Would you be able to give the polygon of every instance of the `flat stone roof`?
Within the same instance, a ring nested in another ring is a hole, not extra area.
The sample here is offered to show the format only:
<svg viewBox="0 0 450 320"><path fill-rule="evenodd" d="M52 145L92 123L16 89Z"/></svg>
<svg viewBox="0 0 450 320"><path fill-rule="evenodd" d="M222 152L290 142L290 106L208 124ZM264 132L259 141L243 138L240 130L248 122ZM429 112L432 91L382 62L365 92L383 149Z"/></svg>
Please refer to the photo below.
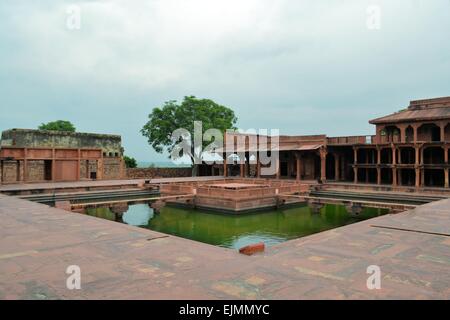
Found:
<svg viewBox="0 0 450 320"><path fill-rule="evenodd" d="M0 194L0 299L450 299L450 199L434 202L400 214L383 216L287 242L268 248L264 254L247 257L235 251L85 215L74 213ZM370 264L381 267L381 290L370 290L366 288L367 268ZM78 265L81 269L81 290L67 290L66 285L68 265Z"/></svg>
<svg viewBox="0 0 450 320"><path fill-rule="evenodd" d="M240 189L259 188L263 188L268 187L271 185L263 184L255 184L237 183L220 183L216 184L211 184L206 186L214 188L231 189Z"/></svg>

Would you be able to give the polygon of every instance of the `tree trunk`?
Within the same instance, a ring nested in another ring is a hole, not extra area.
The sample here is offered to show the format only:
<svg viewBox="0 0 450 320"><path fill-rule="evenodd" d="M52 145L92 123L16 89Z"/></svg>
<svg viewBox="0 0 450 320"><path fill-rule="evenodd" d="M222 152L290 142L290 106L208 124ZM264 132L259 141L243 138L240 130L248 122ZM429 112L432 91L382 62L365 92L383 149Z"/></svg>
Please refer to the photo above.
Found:
<svg viewBox="0 0 450 320"><path fill-rule="evenodd" d="M197 164L193 164L192 169L192 177L197 177L198 175L198 169L199 169Z"/></svg>

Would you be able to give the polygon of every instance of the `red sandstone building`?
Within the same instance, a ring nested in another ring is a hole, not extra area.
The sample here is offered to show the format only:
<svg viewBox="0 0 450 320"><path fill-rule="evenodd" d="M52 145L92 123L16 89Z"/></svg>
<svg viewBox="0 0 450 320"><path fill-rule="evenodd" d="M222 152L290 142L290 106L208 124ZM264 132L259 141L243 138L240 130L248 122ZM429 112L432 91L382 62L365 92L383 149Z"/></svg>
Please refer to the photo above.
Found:
<svg viewBox="0 0 450 320"><path fill-rule="evenodd" d="M276 174L272 178L289 178L299 180L317 180L340 183L369 184L382 186L436 187L449 187L450 107L450 97L412 101L406 109L368 122L376 126L376 135L368 136L327 137L326 135L304 136L279 136L279 156ZM257 159L257 152L248 147L250 143L246 142L245 153L245 162L231 161L237 157L229 154L223 165L203 166L202 174L249 177L261 177L261 165ZM234 139L234 151L237 147L238 135L229 135L227 139Z"/></svg>
<svg viewBox="0 0 450 320"><path fill-rule="evenodd" d="M124 167L122 156L121 137L116 135L95 134L23 129L12 129L3 132L0 145L0 183L12 183L56 181L100 180L105 179L120 179L124 177Z"/></svg>

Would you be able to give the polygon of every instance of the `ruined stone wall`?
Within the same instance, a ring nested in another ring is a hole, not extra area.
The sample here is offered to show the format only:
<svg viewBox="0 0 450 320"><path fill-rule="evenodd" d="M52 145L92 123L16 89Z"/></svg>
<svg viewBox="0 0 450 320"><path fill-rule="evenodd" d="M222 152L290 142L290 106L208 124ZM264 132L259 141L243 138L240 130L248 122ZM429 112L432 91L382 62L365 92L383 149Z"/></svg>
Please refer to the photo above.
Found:
<svg viewBox="0 0 450 320"><path fill-rule="evenodd" d="M3 164L3 170L1 180L3 182L13 182L17 181L19 177L17 177L18 173L18 172L17 161L4 161ZM22 171L22 172L19 172L19 175L23 174L23 170L24 169L21 170L19 167L19 171Z"/></svg>
<svg viewBox="0 0 450 320"><path fill-rule="evenodd" d="M36 147L67 148L75 148L73 149L83 148L102 149L106 156L115 157L121 156L122 152L121 141L121 137L117 135L112 135L74 132L67 132L40 130L22 129L10 129L2 132L1 145L5 147L10 146L31 148Z"/></svg>
<svg viewBox="0 0 450 320"><path fill-rule="evenodd" d="M123 161L119 158L104 158L103 163L104 168L103 169L103 180L109 180L125 178L126 177L121 177Z"/></svg>
<svg viewBox="0 0 450 320"><path fill-rule="evenodd" d="M28 161L27 164L28 177L28 181L41 181L45 180L45 162L42 160L36 161L38 160L34 161Z"/></svg>
<svg viewBox="0 0 450 320"><path fill-rule="evenodd" d="M129 168L125 171L127 171L127 177L130 179L140 179L161 178L185 177L192 177L192 168Z"/></svg>
<svg viewBox="0 0 450 320"><path fill-rule="evenodd" d="M3 173L0 179L0 183L19 183L23 181L24 168L23 161L12 161L5 161L3 163ZM105 158L103 168L103 179L108 180L127 178L121 175L126 173L122 167L124 162L119 158ZM28 173L26 178L28 182L32 182L45 181L45 161L41 160L28 160L27 165ZM90 160L89 162L81 160L80 163L80 180L91 179L91 173L96 173L98 179L98 172L97 161Z"/></svg>

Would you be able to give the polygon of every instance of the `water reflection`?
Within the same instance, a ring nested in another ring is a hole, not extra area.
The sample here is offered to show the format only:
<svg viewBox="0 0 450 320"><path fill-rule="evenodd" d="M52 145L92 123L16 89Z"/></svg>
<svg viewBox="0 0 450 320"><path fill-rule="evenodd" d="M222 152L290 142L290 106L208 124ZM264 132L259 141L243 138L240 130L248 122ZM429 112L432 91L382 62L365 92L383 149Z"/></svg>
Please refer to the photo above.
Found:
<svg viewBox="0 0 450 320"><path fill-rule="evenodd" d="M345 225L387 213L385 209L364 208L360 215L356 217L349 215L344 206L326 205L316 214L307 206L298 207L253 214L237 215L214 214L198 210L164 207L159 214L154 214L152 208L147 204L134 204L127 207L122 215L120 207L88 209L88 214L111 220L120 221L131 225L140 226L153 230L219 246L230 248L239 248L248 244L262 241L269 246L285 241Z"/></svg>

